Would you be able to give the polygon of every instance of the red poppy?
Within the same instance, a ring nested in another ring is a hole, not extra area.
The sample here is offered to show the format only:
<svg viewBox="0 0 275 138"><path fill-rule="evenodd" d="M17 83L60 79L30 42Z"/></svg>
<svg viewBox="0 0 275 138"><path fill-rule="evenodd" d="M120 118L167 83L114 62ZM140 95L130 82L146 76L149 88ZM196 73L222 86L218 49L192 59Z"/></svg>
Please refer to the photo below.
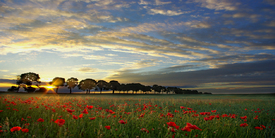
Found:
<svg viewBox="0 0 275 138"><path fill-rule="evenodd" d="M73 119L78 119L78 117L74 115L73 114Z"/></svg>
<svg viewBox="0 0 275 138"><path fill-rule="evenodd" d="M17 131L20 131L21 129L21 127L17 126L10 129L11 132Z"/></svg>
<svg viewBox="0 0 275 138"><path fill-rule="evenodd" d="M0 110L0 112L3 112L3 110Z"/></svg>
<svg viewBox="0 0 275 138"><path fill-rule="evenodd" d="M263 125L260 126L265 129L266 127Z"/></svg>
<svg viewBox="0 0 275 138"><path fill-rule="evenodd" d="M87 114L88 114L87 108L86 110L85 108L82 112L82 113Z"/></svg>
<svg viewBox="0 0 275 138"><path fill-rule="evenodd" d="M127 122L126 120L126 122L123 120L119 120L121 121L117 121L121 124L126 124Z"/></svg>
<svg viewBox="0 0 275 138"><path fill-rule="evenodd" d="M242 119L247 119L247 116L243 116L245 117L239 117Z"/></svg>
<svg viewBox="0 0 275 138"><path fill-rule="evenodd" d="M26 129L21 129L21 131L25 133L29 132L29 129L25 128Z"/></svg>
<svg viewBox="0 0 275 138"><path fill-rule="evenodd" d="M29 126L31 124L27 123L23 125Z"/></svg>
<svg viewBox="0 0 275 138"><path fill-rule="evenodd" d="M83 114L81 114L80 113L79 118L82 118L83 116Z"/></svg>
<svg viewBox="0 0 275 138"><path fill-rule="evenodd" d="M211 112L215 113L217 110L211 110Z"/></svg>
<svg viewBox="0 0 275 138"><path fill-rule="evenodd" d="M175 122L167 122L167 125L171 127L175 127L176 126Z"/></svg>
<svg viewBox="0 0 275 138"><path fill-rule="evenodd" d="M255 127L255 129L262 130L264 129L261 127L257 127L259 126Z"/></svg>
<svg viewBox="0 0 275 138"><path fill-rule="evenodd" d="M95 120L96 117L91 117L88 119L92 120Z"/></svg>
<svg viewBox="0 0 275 138"><path fill-rule="evenodd" d="M142 128L141 131L148 133L150 132L145 128Z"/></svg>
<svg viewBox="0 0 275 138"><path fill-rule="evenodd" d="M183 131L186 131L190 132L191 130L189 127L185 126L185 127L180 129Z"/></svg>
<svg viewBox="0 0 275 138"><path fill-rule="evenodd" d="M112 128L110 126L106 126L104 127L108 130Z"/></svg>
<svg viewBox="0 0 275 138"><path fill-rule="evenodd" d="M54 123L58 124L61 128L62 125L64 125L65 121L64 119L57 119Z"/></svg>
<svg viewBox="0 0 275 138"><path fill-rule="evenodd" d="M249 125L246 123L242 123L244 124L240 124L240 127L245 127Z"/></svg>
<svg viewBox="0 0 275 138"><path fill-rule="evenodd" d="M190 124L192 123L187 123L187 125L185 125L191 129L196 129L202 131L202 129L201 129L195 125Z"/></svg>
<svg viewBox="0 0 275 138"><path fill-rule="evenodd" d="M87 106L89 105L85 106L89 109L92 109L94 107L92 106Z"/></svg>
<svg viewBox="0 0 275 138"><path fill-rule="evenodd" d="M67 112L71 113L75 111L76 110L74 110L67 108L67 110L66 108Z"/></svg>
<svg viewBox="0 0 275 138"><path fill-rule="evenodd" d="M40 118L36 121L40 122L44 122L44 119Z"/></svg>

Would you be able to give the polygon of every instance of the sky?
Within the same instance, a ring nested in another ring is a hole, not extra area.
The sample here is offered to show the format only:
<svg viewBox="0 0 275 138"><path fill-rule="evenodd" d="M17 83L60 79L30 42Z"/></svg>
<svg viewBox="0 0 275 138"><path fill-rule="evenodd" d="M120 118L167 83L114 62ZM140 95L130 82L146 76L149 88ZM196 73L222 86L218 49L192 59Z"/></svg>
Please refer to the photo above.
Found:
<svg viewBox="0 0 275 138"><path fill-rule="evenodd" d="M116 80L122 83L140 83L146 85L158 84L164 86L175 86L187 89L195 89L203 92L222 93L264 93L275 92L275 0L270 0L0 0L0 91L15 84L16 76L27 72L33 72L39 74L42 82L49 82L55 77L62 77L66 79L74 76L80 80L88 78L98 80L102 79L107 81Z"/></svg>

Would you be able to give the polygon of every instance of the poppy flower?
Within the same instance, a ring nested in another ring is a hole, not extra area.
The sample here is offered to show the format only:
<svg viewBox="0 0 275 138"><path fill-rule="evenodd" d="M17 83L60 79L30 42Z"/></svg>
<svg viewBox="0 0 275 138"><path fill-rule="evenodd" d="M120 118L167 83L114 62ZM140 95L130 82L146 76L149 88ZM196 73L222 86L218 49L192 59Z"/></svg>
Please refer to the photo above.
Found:
<svg viewBox="0 0 275 138"><path fill-rule="evenodd" d="M79 118L82 118L83 116L83 114L81 114L80 113Z"/></svg>
<svg viewBox="0 0 275 138"><path fill-rule="evenodd" d="M44 119L40 118L36 121L40 122L44 122Z"/></svg>
<svg viewBox="0 0 275 138"><path fill-rule="evenodd" d="M167 125L171 127L175 127L176 126L175 122L167 122Z"/></svg>
<svg viewBox="0 0 275 138"><path fill-rule="evenodd" d="M89 109L92 109L94 107L92 106L87 106L89 105L85 106Z"/></svg>
<svg viewBox="0 0 275 138"><path fill-rule="evenodd" d="M10 129L11 132L17 131L20 131L21 129L21 127L17 126Z"/></svg>
<svg viewBox="0 0 275 138"><path fill-rule="evenodd" d="M96 117L91 117L88 119L92 120L95 120Z"/></svg>
<svg viewBox="0 0 275 138"><path fill-rule="evenodd" d="M247 116L243 116L245 117L239 117L242 119L247 119Z"/></svg>
<svg viewBox="0 0 275 138"><path fill-rule="evenodd" d="M142 128L141 131L148 133L150 132L145 128Z"/></svg>
<svg viewBox="0 0 275 138"><path fill-rule="evenodd" d="M66 108L67 112L71 113L75 111L76 110L74 110L67 108L67 110Z"/></svg>
<svg viewBox="0 0 275 138"><path fill-rule="evenodd" d="M127 122L126 120L126 122L123 120L119 120L121 121L117 121L121 124L126 124Z"/></svg>
<svg viewBox="0 0 275 138"><path fill-rule="evenodd" d="M196 129L202 131L202 129L201 129L195 125L190 124L192 123L187 123L187 125L185 125L191 129Z"/></svg>
<svg viewBox="0 0 275 138"><path fill-rule="evenodd" d="M25 133L29 132L29 129L25 128L26 129L21 129L21 131Z"/></svg>
<svg viewBox="0 0 275 138"><path fill-rule="evenodd" d="M180 129L183 131L185 131L190 132L191 130L189 127L185 126L185 127Z"/></svg>
<svg viewBox="0 0 275 138"><path fill-rule="evenodd" d="M3 112L3 110L0 110L0 112Z"/></svg>
<svg viewBox="0 0 275 138"><path fill-rule="evenodd" d="M82 112L82 113L87 114L88 114L87 108L86 110L85 108Z"/></svg>
<svg viewBox="0 0 275 138"><path fill-rule="evenodd" d="M78 119L78 117L74 115L73 114L73 119Z"/></svg>
<svg viewBox="0 0 275 138"><path fill-rule="evenodd" d="M255 129L262 130L264 129L261 127L257 127L259 126L255 127Z"/></svg>
<svg viewBox="0 0 275 138"><path fill-rule="evenodd" d="M57 119L54 123L58 124L61 128L62 125L64 125L65 121L64 119Z"/></svg>
<svg viewBox="0 0 275 138"><path fill-rule="evenodd" d="M242 123L244 124L240 124L240 127L245 127L249 125L246 123Z"/></svg>
<svg viewBox="0 0 275 138"><path fill-rule="evenodd" d="M211 110L211 112L215 113L217 110Z"/></svg>
<svg viewBox="0 0 275 138"><path fill-rule="evenodd" d="M106 126L104 127L108 130L112 128L110 126Z"/></svg>

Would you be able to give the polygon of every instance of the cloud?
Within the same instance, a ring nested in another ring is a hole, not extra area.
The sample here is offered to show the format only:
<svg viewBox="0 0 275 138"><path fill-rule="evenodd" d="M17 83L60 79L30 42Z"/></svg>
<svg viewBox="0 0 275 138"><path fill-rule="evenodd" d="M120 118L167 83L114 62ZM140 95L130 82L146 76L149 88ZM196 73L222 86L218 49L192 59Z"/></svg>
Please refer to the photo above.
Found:
<svg viewBox="0 0 275 138"><path fill-rule="evenodd" d="M263 1L271 5L275 5L275 1L273 0L265 0Z"/></svg>
<svg viewBox="0 0 275 138"><path fill-rule="evenodd" d="M164 2L159 0L155 0L156 5L161 5L170 4L172 2L170 1Z"/></svg>
<svg viewBox="0 0 275 138"><path fill-rule="evenodd" d="M146 5L150 4L150 3L144 0L139 0L141 1L137 3L140 5Z"/></svg>
<svg viewBox="0 0 275 138"><path fill-rule="evenodd" d="M275 20L273 21L269 21L271 22L266 23L266 26L273 27L275 27Z"/></svg>
<svg viewBox="0 0 275 138"><path fill-rule="evenodd" d="M97 71L98 69L93 68L89 67L81 67L83 68L78 68L76 71L83 73L92 73Z"/></svg>
<svg viewBox="0 0 275 138"><path fill-rule="evenodd" d="M157 65L158 64L156 63L160 61L156 59L146 59L139 61L132 64L128 65L129 66L125 68L132 69L138 69L142 68L149 67ZM124 70L123 68L122 70Z"/></svg>
<svg viewBox="0 0 275 138"><path fill-rule="evenodd" d="M200 6L203 7L210 9L219 10L225 10L232 11L237 10L239 5L241 4L235 1L227 0L206 0L208 1L202 0L195 0L194 2L200 3Z"/></svg>
<svg viewBox="0 0 275 138"><path fill-rule="evenodd" d="M0 72L8 72L10 70L0 70Z"/></svg>
<svg viewBox="0 0 275 138"><path fill-rule="evenodd" d="M179 10L179 11L168 10L156 9L150 9L150 10L149 14L153 15L158 14L170 16L175 16L187 13L189 13L189 11L187 12L183 12Z"/></svg>
<svg viewBox="0 0 275 138"><path fill-rule="evenodd" d="M182 72L175 72L162 74L156 73L145 74L141 72L139 73L134 73L130 70L127 70L119 72L118 73L108 77L114 79L118 80L123 83L136 82L140 82L149 85L156 84L168 86L198 85L197 86L209 83L219 83L223 82L227 83L238 82L243 82L247 84L253 84L259 82L263 82L275 85L275 79L274 81L275 73L275 60L267 60L263 61L254 62L246 63L239 63L222 65L215 69L209 69L192 71Z"/></svg>

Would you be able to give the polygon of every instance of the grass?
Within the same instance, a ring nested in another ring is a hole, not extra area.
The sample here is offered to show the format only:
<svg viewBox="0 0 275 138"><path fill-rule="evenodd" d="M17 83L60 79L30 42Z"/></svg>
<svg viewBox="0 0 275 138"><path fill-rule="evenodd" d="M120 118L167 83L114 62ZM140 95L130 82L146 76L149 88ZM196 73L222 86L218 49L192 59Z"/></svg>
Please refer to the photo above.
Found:
<svg viewBox="0 0 275 138"><path fill-rule="evenodd" d="M0 136L8 138L13 137L83 137L102 137L143 138L190 137L197 137L201 138L208 137L214 137L218 138L223 137L236 137L240 138L251 137L255 138L270 137L275 137L275 109L274 111L275 100L274 95L122 95L104 95L58 94L30 94L8 93L0 93L0 123L1 129ZM202 130L192 129L189 131L183 131L186 127L189 122ZM18 131L11 132L11 129L17 126L29 130L28 132ZM66 123L58 125L54 122L58 119L64 119ZM176 125L170 127L168 122L174 122ZM239 127L242 123L247 123L249 126ZM76 110L70 114L66 109ZM43 122L38 122L39 117L45 120ZM118 122L122 120L128 123L123 124ZM110 125L110 130L104 127ZM73 115L77 116L77 119L73 119ZM201 115L205 112L210 115ZM240 119L245 116L247 116L247 119ZM88 114L82 112L87 110ZM82 113L83 117L79 118ZM87 105L91 107L87 109ZM254 128L259 126L259 129Z"/></svg>

